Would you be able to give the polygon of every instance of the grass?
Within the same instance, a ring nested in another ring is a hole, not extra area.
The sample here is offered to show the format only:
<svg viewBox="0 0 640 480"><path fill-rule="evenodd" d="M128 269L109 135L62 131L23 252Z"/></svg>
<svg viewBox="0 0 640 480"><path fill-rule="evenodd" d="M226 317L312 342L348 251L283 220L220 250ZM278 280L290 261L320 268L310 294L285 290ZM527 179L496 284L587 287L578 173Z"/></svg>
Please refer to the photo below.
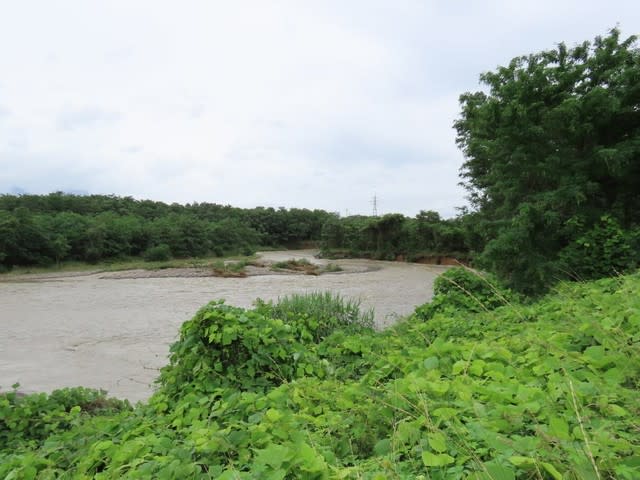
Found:
<svg viewBox="0 0 640 480"><path fill-rule="evenodd" d="M321 270L319 265L310 262L306 259L302 258L303 259L289 259L284 261L276 262L272 264L271 269L276 271L281 270L287 270L301 272L308 275L317 275L321 273Z"/></svg>
<svg viewBox="0 0 640 480"><path fill-rule="evenodd" d="M328 292L313 292L301 294L293 294L278 298L276 303L265 304L258 301L259 305L268 307L269 313L272 317L285 319L289 316L307 315L315 320L320 324L319 335L324 336L330 334L333 330L352 326L369 328L373 328L375 312L372 308L366 310L362 309L360 300L344 297L339 294Z"/></svg>
<svg viewBox="0 0 640 480"><path fill-rule="evenodd" d="M215 276L230 278L237 278L246 277L245 267L251 263L248 259L241 259L239 260L231 260L227 261L221 260L214 262L211 268Z"/></svg>
<svg viewBox="0 0 640 480"><path fill-rule="evenodd" d="M343 271L343 268L339 265L332 263L327 263L322 270L323 273L335 273Z"/></svg>

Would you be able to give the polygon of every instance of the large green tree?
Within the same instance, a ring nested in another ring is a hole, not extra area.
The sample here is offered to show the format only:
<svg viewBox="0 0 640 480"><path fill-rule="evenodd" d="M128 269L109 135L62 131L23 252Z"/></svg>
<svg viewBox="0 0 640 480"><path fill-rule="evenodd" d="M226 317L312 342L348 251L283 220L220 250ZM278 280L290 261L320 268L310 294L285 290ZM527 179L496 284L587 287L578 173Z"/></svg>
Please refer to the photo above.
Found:
<svg viewBox="0 0 640 480"><path fill-rule="evenodd" d="M636 36L622 39L618 30L613 28L608 35L570 48L563 43L551 50L513 59L508 65L480 76L486 91L463 94L460 99L462 110L460 117L455 123L458 144L466 155L461 174L476 215L474 225L486 243L481 261L520 290L534 292L561 276L594 276L609 273L613 266L608 264L606 258L590 258L599 263L599 268L588 270L581 263L581 250L592 247L586 239L599 236L594 230L608 229L624 236L616 245L626 245L620 252L627 256L622 264L632 267L639 254L628 244L635 241L632 233L640 221L640 52L636 47ZM607 255L612 258L618 254L611 250Z"/></svg>

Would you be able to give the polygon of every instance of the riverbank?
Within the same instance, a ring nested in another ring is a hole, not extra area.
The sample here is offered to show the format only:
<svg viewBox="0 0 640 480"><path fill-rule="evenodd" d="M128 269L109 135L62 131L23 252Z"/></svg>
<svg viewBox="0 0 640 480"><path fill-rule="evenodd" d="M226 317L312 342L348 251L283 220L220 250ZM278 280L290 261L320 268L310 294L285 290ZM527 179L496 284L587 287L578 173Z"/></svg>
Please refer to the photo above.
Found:
<svg viewBox="0 0 640 480"><path fill-rule="evenodd" d="M133 401L144 400L151 394L159 369L166 364L169 345L175 341L182 323L193 316L198 309L212 300L223 299L230 305L250 308L258 297L267 302L289 294L322 291L336 292L347 298L359 299L365 309L374 308L376 329L384 329L431 298L434 279L447 268L404 263L361 260L331 261L341 267L341 272L316 276L272 271L263 275L250 275L245 278L224 278L209 276L195 276L195 269L175 270L104 272L63 272L49 276L37 274L4 277L0 287L0 302L2 306L3 334L0 338L0 388L5 390L18 381L21 390L27 393L80 385L108 390L110 394ZM279 262L297 258L324 265L329 261L314 258L314 250L262 252L260 260Z"/></svg>
<svg viewBox="0 0 640 480"><path fill-rule="evenodd" d="M162 262L144 262L136 259L132 260L94 265L79 263L66 264L59 267L40 267L32 268L22 267L11 272L0 275L0 282L30 282L53 281L57 279L95 275L105 279L183 278L218 277L228 277L241 278L253 276L276 275L313 275L359 273L365 273L376 268L359 265L349 265L341 266L323 259L317 259L318 250L304 249L306 250L262 251L251 256L218 258L210 257L198 259L178 259Z"/></svg>
<svg viewBox="0 0 640 480"><path fill-rule="evenodd" d="M384 260L401 262L416 263L431 265L456 266L469 266L471 262L471 256L467 253L442 253L420 252L415 252L408 254L398 254ZM357 258L373 259L377 259L375 252L368 251L366 252L359 252L356 256L347 250L335 249L324 249L319 252L320 258L329 259L329 260Z"/></svg>
<svg viewBox="0 0 640 480"><path fill-rule="evenodd" d="M220 262L239 261L250 261L256 258L255 254L250 256L236 256L220 257L212 256L196 258L172 259L164 261L148 261L138 258L130 258L116 261L102 262L93 264L74 261L64 262L59 265L43 266L15 266L11 272L0 273L0 281L12 281L17 277L34 276L38 275L44 278L52 278L70 276L87 275L99 273L133 270L156 271L156 270L209 268Z"/></svg>

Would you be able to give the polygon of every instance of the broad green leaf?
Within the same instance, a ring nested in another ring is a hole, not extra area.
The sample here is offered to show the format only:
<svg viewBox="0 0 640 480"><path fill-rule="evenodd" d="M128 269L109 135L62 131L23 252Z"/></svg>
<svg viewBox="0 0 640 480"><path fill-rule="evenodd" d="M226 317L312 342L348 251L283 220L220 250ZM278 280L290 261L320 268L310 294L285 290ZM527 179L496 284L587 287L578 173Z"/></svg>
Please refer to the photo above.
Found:
<svg viewBox="0 0 640 480"><path fill-rule="evenodd" d="M436 394L440 394L440 395L444 394L449 391L450 385L450 384L446 382L440 381L430 381L426 383L428 390Z"/></svg>
<svg viewBox="0 0 640 480"><path fill-rule="evenodd" d="M282 419L282 413L279 411L275 409L271 408L270 410L269 408L265 414L265 416L269 421L273 422L277 422L281 417Z"/></svg>
<svg viewBox="0 0 640 480"><path fill-rule="evenodd" d="M456 409L448 407L440 407L442 408L438 408L433 411L433 416L445 420L455 417L458 413Z"/></svg>
<svg viewBox="0 0 640 480"><path fill-rule="evenodd" d="M434 454L430 452L426 451L422 453L422 459L425 466L430 467L439 467L449 465L455 461L454 457L447 454Z"/></svg>
<svg viewBox="0 0 640 480"><path fill-rule="evenodd" d="M275 469L279 468L288 458L290 454L290 450L286 446L275 444L269 444L266 448L259 451L255 458L255 462L258 464L267 465Z"/></svg>
<svg viewBox="0 0 640 480"><path fill-rule="evenodd" d="M545 462L541 462L541 464L546 471L555 479L553 480L563 480L563 476L552 464Z"/></svg>
<svg viewBox="0 0 640 480"><path fill-rule="evenodd" d="M526 466L535 465L536 462L534 458L521 456L511 456L510 458L509 456L509 461L516 466Z"/></svg>
<svg viewBox="0 0 640 480"><path fill-rule="evenodd" d="M439 432L435 432L428 435L428 442L432 449L439 453L443 453L443 452L447 451L446 440L445 436Z"/></svg>
<svg viewBox="0 0 640 480"><path fill-rule="evenodd" d="M439 365L439 361L438 357L434 356L428 358L423 361L423 366L424 368L429 370L437 368Z"/></svg>
<svg viewBox="0 0 640 480"><path fill-rule="evenodd" d="M609 404L608 406L609 414L614 417L625 417L629 415L629 413L627 410L620 406L615 404Z"/></svg>
<svg viewBox="0 0 640 480"><path fill-rule="evenodd" d="M570 440L569 429L568 423L563 418L557 417L551 417L549 421L549 432L556 437L562 440Z"/></svg>
<svg viewBox="0 0 640 480"><path fill-rule="evenodd" d="M326 464L324 458L310 446L306 443L302 443L299 447L296 456L296 460L300 460L302 463L301 467L304 471L312 473L323 472L326 468Z"/></svg>
<svg viewBox="0 0 640 480"><path fill-rule="evenodd" d="M515 480L515 471L510 467L492 462L488 462L483 465L483 471L479 472L481 476L478 478L484 480Z"/></svg>
<svg viewBox="0 0 640 480"><path fill-rule="evenodd" d="M375 454L379 456L383 456L387 454L391 451L391 443L390 439L386 438L388 439L383 439L379 441L375 444L374 449Z"/></svg>
<svg viewBox="0 0 640 480"><path fill-rule="evenodd" d="M460 360L456 362L455 362L452 368L452 373L453 375L457 375L464 371L467 366L468 362L464 360Z"/></svg>

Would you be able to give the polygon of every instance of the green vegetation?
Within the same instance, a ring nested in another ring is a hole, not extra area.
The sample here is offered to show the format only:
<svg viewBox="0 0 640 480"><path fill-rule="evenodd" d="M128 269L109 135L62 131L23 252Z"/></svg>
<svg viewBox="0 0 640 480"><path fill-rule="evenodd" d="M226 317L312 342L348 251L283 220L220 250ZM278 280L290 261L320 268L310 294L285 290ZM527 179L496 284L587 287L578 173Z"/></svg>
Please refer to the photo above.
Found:
<svg viewBox="0 0 640 480"><path fill-rule="evenodd" d="M72 261L63 262L58 267L44 266L34 266L16 267L4 274L9 278L25 274L80 272L114 272L128 270L158 270L174 268L195 268L212 270L225 264L239 263L245 266L256 262L254 255L249 256L236 255L221 258L214 256L209 256L194 258L186 258L154 261L142 259L136 257L102 261L94 264L88 264L84 262Z"/></svg>
<svg viewBox="0 0 640 480"><path fill-rule="evenodd" d="M245 267L250 264L251 264L251 260L243 260L227 261L219 260L214 262L211 268L216 276L227 277L246 277Z"/></svg>
<svg viewBox="0 0 640 480"><path fill-rule="evenodd" d="M318 264L313 263L304 258L299 259L290 259L283 261L275 262L269 267L274 271L281 271L283 270L293 272L300 272L309 275L320 275L324 273L335 273L343 271L342 267L333 263L329 263L323 266Z"/></svg>
<svg viewBox="0 0 640 480"><path fill-rule="evenodd" d="M321 269L319 265L312 263L308 260L304 258L299 259L290 259L283 261L276 262L271 265L271 269L275 271L285 270L301 272L308 275L317 275L321 273Z"/></svg>
<svg viewBox="0 0 640 480"><path fill-rule="evenodd" d="M640 478L640 274L616 275L640 264L640 112L640 56L633 37L622 41L614 28L607 37L569 49L561 43L556 49L514 59L509 65L480 76L489 90L461 96L462 112L455 126L466 159L462 173L473 207L458 218L444 221L435 212L422 212L414 219L398 215L343 218L321 211L261 209L243 210L209 204L180 206L100 196L78 197L67 195L0 197L0 268L75 260L93 261L146 254L147 265L168 265L167 254L177 257L246 252L258 244L281 245L321 238L324 252L386 259L473 255L475 262L492 274L454 268L436 280L434 301L418 308L413 316L383 332L372 330L373 313L360 311L360 304L329 294L294 295L247 310L213 301L183 326L151 399L134 407L82 388L27 397L12 393L0 395L0 478L98 478L341 479L588 480ZM211 267L231 272L247 265L219 261ZM593 282L558 283L559 278L584 279L617 275ZM280 268L310 269L309 263L287 261ZM537 295L548 289L553 292L535 302L520 295Z"/></svg>
<svg viewBox="0 0 640 480"><path fill-rule="evenodd" d="M344 270L340 265L333 263L328 263L322 268L322 272L325 273L335 273L340 272Z"/></svg>
<svg viewBox="0 0 640 480"><path fill-rule="evenodd" d="M49 437L58 433L70 430L75 427L88 417L97 415L108 416L132 409L129 402L106 397L106 392L79 387L57 390L48 395L42 393L29 395L20 395L16 389L20 386L16 384L13 391L0 396L0 442L4 451L25 446L36 448L42 445Z"/></svg>
<svg viewBox="0 0 640 480"><path fill-rule="evenodd" d="M330 218L323 224L321 242L322 255L326 257L362 257L386 260L394 260L401 258L412 261L428 257L452 257L464 261L469 260L469 248L466 242L464 222L463 218L443 220L437 212L429 211L422 211L414 218L409 218L399 214L390 214L379 217L351 216L344 218Z"/></svg>
<svg viewBox="0 0 640 480"><path fill-rule="evenodd" d="M148 262L161 261L165 261L170 260L171 256L171 248L166 244L161 244L150 248L145 251L143 255L144 260Z"/></svg>
<svg viewBox="0 0 640 480"><path fill-rule="evenodd" d="M337 329L348 330L353 327L358 331L362 329L371 329L374 325L374 309L362 310L360 301L346 298L331 292L313 292L304 294L291 294L278 299L276 303L270 302L266 303L258 298L255 310L272 318L296 322L302 317L309 318L313 323L313 329L316 340L324 338Z"/></svg>
<svg viewBox="0 0 640 480"><path fill-rule="evenodd" d="M383 333L349 323L325 324L336 315L323 316L314 305L324 304L323 295L287 299L248 310L211 302L182 327L179 340L172 346L170 364L161 371L157 391L148 402L131 409L125 404L96 399L69 391L21 397L11 393L0 397L0 478L211 478L234 479L272 478L415 479L636 479L640 474L640 434L638 430L640 377L640 295L640 274L585 283L560 284L554 293L533 304L524 305L512 300L496 308L491 292L461 271L450 277L487 305L478 313L456 305L435 313L425 322L419 313Z"/></svg>
<svg viewBox="0 0 640 480"><path fill-rule="evenodd" d="M416 309L416 315L425 320L429 320L437 313L454 312L461 309L468 312L488 312L506 304L517 302L517 296L507 288L501 285L497 279L490 275L467 268L452 268L441 275L434 281L434 297L431 302Z"/></svg>
<svg viewBox="0 0 640 480"><path fill-rule="evenodd" d="M461 172L475 212L469 216L470 237L478 243L478 264L496 274L514 288L527 293L539 293L560 278L596 278L634 269L640 262L640 164L638 160L640 153L640 51L636 46L636 36L621 40L619 31L615 29L607 35L571 48L561 43L554 49L513 59L508 65L480 76L488 91L461 95L462 114L456 125L458 143L467 157Z"/></svg>
<svg viewBox="0 0 640 480"><path fill-rule="evenodd" d="M167 260L173 258L201 257L214 254L220 257L227 255L251 255L258 246L291 246L319 239L322 225L332 215L321 210L256 208L242 209L213 204L167 205L162 203L99 195L77 196L58 192L47 195L0 195L0 271L9 270L15 266L43 266L72 261L95 263L118 260L130 257L141 257L151 261Z"/></svg>

